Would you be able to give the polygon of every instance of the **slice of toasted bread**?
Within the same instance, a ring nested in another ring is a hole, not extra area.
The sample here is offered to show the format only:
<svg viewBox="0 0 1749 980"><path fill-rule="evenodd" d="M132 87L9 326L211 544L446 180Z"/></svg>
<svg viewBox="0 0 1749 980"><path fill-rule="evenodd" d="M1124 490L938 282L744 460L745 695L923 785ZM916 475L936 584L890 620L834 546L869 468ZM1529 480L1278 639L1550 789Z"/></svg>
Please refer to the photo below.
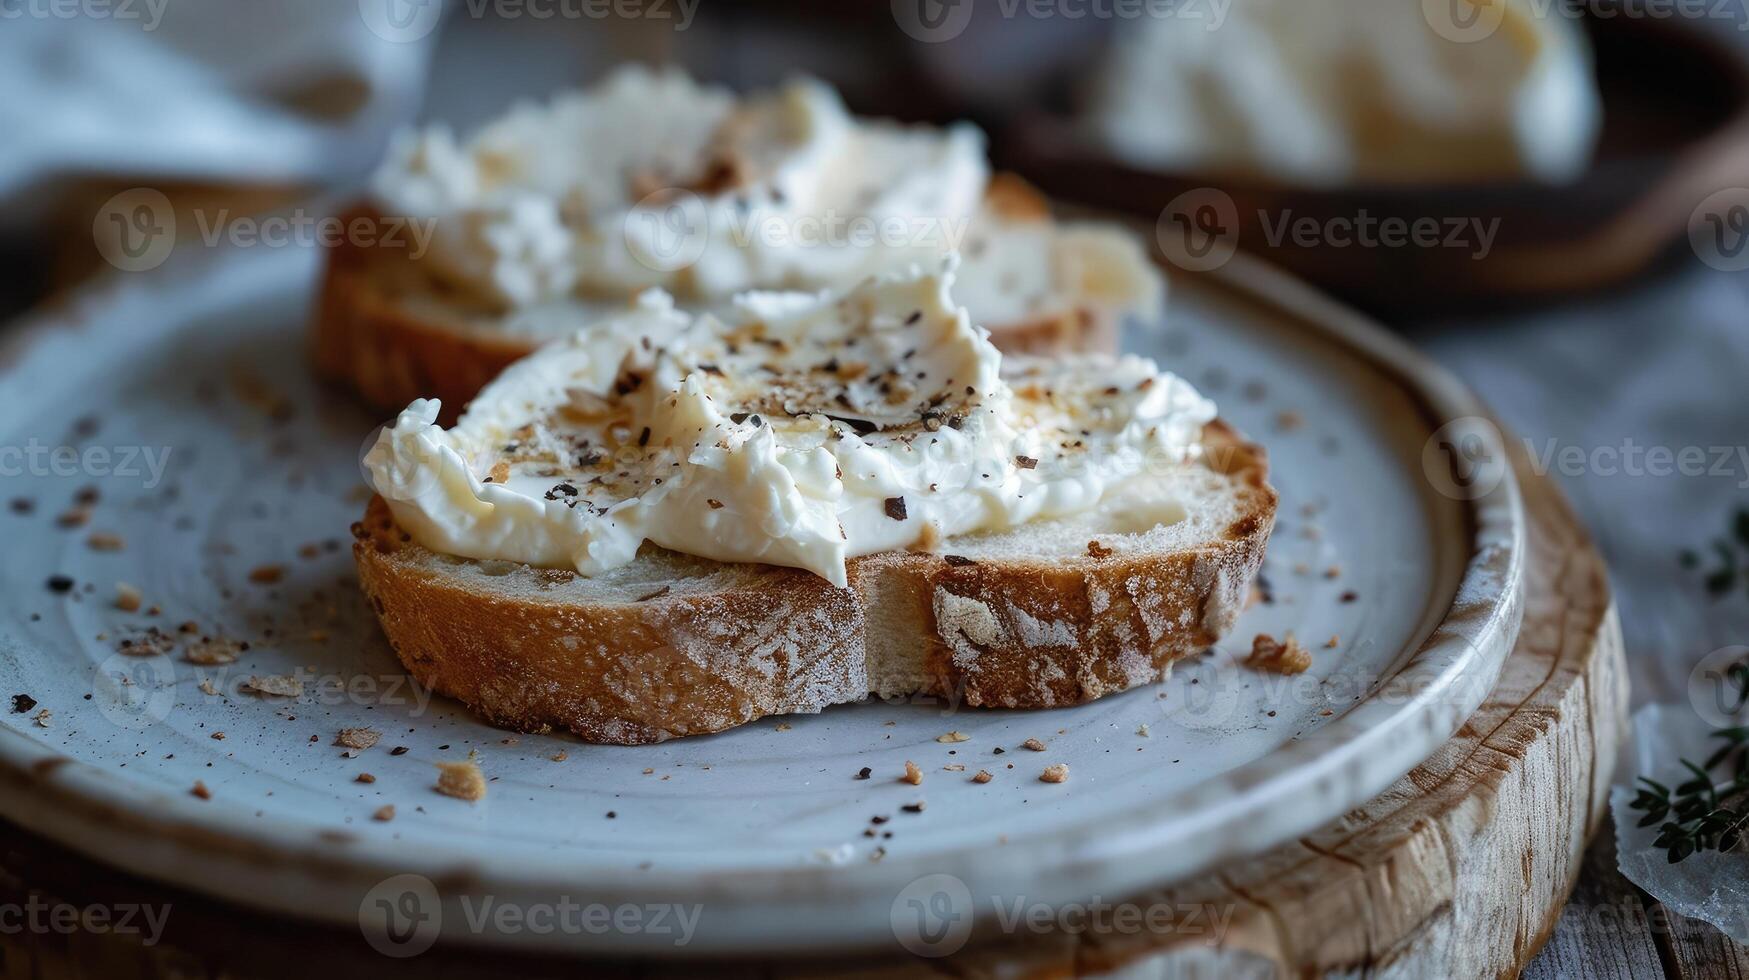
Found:
<svg viewBox="0 0 1749 980"><path fill-rule="evenodd" d="M451 422L479 389L511 363L572 328L619 309L632 299L552 304L511 319L505 311L458 288L405 250L345 240L328 250L326 271L312 331L313 358L320 375L352 387L377 410L396 411L418 397L439 398ZM964 287L1000 304L1001 320L981 323L1005 352L1046 354L1070 351L1114 351L1124 316L1157 314L1162 302L1160 279L1140 246L1119 230L1100 225L1056 224L1045 199L1018 177L1000 173L989 184L982 214L967 236L961 276ZM366 205L345 214L342 222L382 223L383 217ZM546 319L561 329L530 329L517 323ZM974 316L980 315L979 300L971 299Z"/></svg>
<svg viewBox="0 0 1749 980"><path fill-rule="evenodd" d="M1205 427L1203 454L1084 515L947 539L931 552L890 552L850 560L847 590L800 569L707 561L645 545L635 562L599 576L436 554L411 541L378 497L353 530L361 583L397 656L420 681L469 705L495 724L524 731L569 729L590 742L637 744L724 730L769 715L813 712L866 698L928 694L972 707L1043 708L1076 704L1163 678L1173 662L1207 647L1235 622L1273 526L1276 503L1264 453L1218 420Z"/></svg>

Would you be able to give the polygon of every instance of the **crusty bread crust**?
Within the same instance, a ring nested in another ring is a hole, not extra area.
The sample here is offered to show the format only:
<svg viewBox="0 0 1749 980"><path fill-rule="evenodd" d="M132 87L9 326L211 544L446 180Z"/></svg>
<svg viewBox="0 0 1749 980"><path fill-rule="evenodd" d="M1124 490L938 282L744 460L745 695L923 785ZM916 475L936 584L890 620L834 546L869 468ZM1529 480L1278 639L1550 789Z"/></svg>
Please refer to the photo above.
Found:
<svg viewBox="0 0 1749 980"><path fill-rule="evenodd" d="M1203 462L1232 504L1229 517L1194 544L1163 551L1124 547L1119 534L1098 536L1118 543L1072 556L980 557L969 539L949 540L940 553L893 552L851 560L848 589L837 589L807 571L759 565L727 565L679 556L646 545L644 555L668 574L660 587L630 589L609 600L579 597L585 580L571 572L507 564L482 572L482 563L436 555L410 540L378 497L353 529L360 581L397 656L420 681L469 705L496 725L524 731L569 729L590 742L640 744L723 730L769 715L812 712L870 696L931 695L970 707L1045 708L1077 704L1164 678L1173 662L1203 649L1232 627L1263 556L1277 507L1263 451L1217 421L1205 429Z"/></svg>
<svg viewBox="0 0 1749 980"><path fill-rule="evenodd" d="M409 304L404 293L441 292L445 284L400 248L367 245L343 238L328 250L326 269L311 334L312 356L319 375L352 388L374 409L395 413L417 398L440 398L445 425L452 423L473 396L508 365L535 350L536 339L499 333L433 315L430 308ZM1123 313L1099 304L1084 304L1066 311L1007 324L986 324L996 345L1005 352L1045 355L1076 351L1116 352ZM985 199L991 211L1011 221L1050 221L1049 202L1021 178L1004 172L993 177ZM382 215L366 204L348 210L340 219L347 228L360 221L381 225Z"/></svg>
<svg viewBox="0 0 1749 980"><path fill-rule="evenodd" d="M416 398L441 398L447 422L454 420L472 397L507 366L533 350L527 339L467 329L462 325L414 315L396 293L394 284L405 283L412 261L401 250L367 246L344 239L330 250L311 334L313 362L321 377L348 385L376 410L399 411ZM367 206L351 210L341 219L349 226L358 219L377 223L381 217Z"/></svg>

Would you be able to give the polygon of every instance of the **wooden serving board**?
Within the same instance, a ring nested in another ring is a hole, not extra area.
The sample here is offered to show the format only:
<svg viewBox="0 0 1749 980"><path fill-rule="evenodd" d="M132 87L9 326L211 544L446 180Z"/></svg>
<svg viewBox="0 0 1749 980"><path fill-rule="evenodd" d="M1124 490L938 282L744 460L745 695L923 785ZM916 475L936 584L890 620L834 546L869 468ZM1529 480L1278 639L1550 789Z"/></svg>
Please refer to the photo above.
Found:
<svg viewBox="0 0 1749 980"><path fill-rule="evenodd" d="M1161 976L1385 975L1463 977L1517 975L1547 940L1579 873L1587 840L1605 814L1609 780L1626 723L1627 689L1621 636L1602 561L1558 490L1515 458L1530 518L1530 576L1523 630L1493 695L1446 747L1375 800L1319 832L1223 872L1120 904L1213 910L1211 915L1174 932L1125 934L1053 931L968 949L941 960L891 958L731 965L738 975L796 976L948 973L967 976L1066 976L1137 972ZM21 901L33 891L71 903L169 902L175 908L161 942L146 947L137 936L0 934L0 977L202 976L460 976L509 971L524 976L575 975L578 962L440 945L414 960L388 960L371 951L358 931L287 921L115 873L8 828L0 858L0 902ZM705 963L587 965L597 975L694 975Z"/></svg>

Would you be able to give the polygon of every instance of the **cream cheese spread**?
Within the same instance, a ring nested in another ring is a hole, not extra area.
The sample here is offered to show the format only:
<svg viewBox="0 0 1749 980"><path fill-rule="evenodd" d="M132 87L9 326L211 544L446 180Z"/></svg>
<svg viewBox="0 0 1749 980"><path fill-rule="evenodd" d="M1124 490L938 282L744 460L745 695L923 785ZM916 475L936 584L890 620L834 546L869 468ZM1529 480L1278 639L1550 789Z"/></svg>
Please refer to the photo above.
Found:
<svg viewBox="0 0 1749 980"><path fill-rule="evenodd" d="M713 305L746 290L841 288L869 275L940 256L960 246L989 178L982 133L967 124L937 129L855 119L828 86L807 79L740 100L725 89L697 84L682 73L632 67L620 68L592 90L558 96L547 105L522 105L464 142L441 124L398 136L372 182L377 204L390 213L438 220L429 258L446 276L513 310L568 296L623 298L646 288L661 288L687 305Z"/></svg>
<svg viewBox="0 0 1749 980"><path fill-rule="evenodd" d="M645 291L629 311L578 332L513 365L478 396L452 430L437 426L438 402L417 400L381 435L364 462L401 527L434 551L480 559L501 559L594 574L631 562L646 541L677 552L728 562L758 562L809 569L841 588L847 585L846 559L882 551L930 546L946 537L1088 511L1112 491L1195 457L1216 407L1182 380L1140 357L1005 358L949 295L959 259L950 255L936 270L879 275L847 291L748 293L716 315L687 315L662 291Z"/></svg>
<svg viewBox="0 0 1749 980"><path fill-rule="evenodd" d="M1095 87L1089 115L1095 138L1138 167L1223 168L1318 184L1338 184L1363 180L1422 181L1529 176L1550 181L1570 180L1586 167L1599 129L1602 107L1582 26L1559 8L1527 0L1242 0L1232 4L1222 24L1189 17L1153 17L1120 34Z"/></svg>

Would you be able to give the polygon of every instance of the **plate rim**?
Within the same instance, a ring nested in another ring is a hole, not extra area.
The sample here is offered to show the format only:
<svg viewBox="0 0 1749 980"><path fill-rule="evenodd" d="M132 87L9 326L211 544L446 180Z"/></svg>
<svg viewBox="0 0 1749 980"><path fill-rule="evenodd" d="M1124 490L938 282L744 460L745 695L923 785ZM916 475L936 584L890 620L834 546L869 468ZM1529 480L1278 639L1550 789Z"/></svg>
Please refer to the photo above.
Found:
<svg viewBox="0 0 1749 980"><path fill-rule="evenodd" d="M1516 479L1508 467L1493 491L1465 502L1469 551L1451 603L1422 644L1398 662L1388 685L1409 685L1402 701L1387 706L1376 691L1318 731L1175 795L1176 818L1162 826L1158 802L1113 816L1098 826L1041 831L1020 840L961 848L952 865L982 895L1023 895L1055 905L1111 890L1127 896L1261 851L1329 823L1329 811L1288 806L1317 778L1304 763L1319 756L1367 754L1395 761L1369 764L1344 787L1353 805L1370 800L1430 754L1401 746L1448 740L1491 691L1522 620L1526 516ZM106 769L65 756L5 724L0 728L1 815L104 863L251 906L335 923L357 923L360 898L385 878L411 871L443 884L449 894L480 888L508 901L541 902L579 887L579 872L536 861L443 853L416 842L351 838L367 849L348 853L333 829L272 815L239 826L190 796L130 782ZM606 868L587 871L592 901L644 905L728 899L730 922L750 926L772 916L782 925L761 930L718 926L728 938L681 950L690 955L863 948L893 941L886 915L870 920L870 908L887 909L906 884L943 870L939 856L908 855L856 866L806 865L724 873ZM1280 270L1242 252L1207 277L1221 287L1312 328L1388 376L1412 396L1435 431L1443 420L1490 417L1477 398L1452 374L1397 336ZM65 306L28 318L0 349L0 373L10 372L44 335L176 295L286 288L308 278L316 257L296 250L219 251L150 278L114 276L77 292ZM597 952L675 952L671 944L654 936L522 935L502 938L489 932L465 937L469 941ZM1267 808L1279 814L1273 834L1217 847L1235 809L1255 813ZM215 290L212 279L240 264L261 266ZM1433 717L1438 737L1403 738ZM1034 860L1015 861L1016 848L1029 846ZM309 887L286 888L287 869ZM1488 449L1504 460L1497 430Z"/></svg>

